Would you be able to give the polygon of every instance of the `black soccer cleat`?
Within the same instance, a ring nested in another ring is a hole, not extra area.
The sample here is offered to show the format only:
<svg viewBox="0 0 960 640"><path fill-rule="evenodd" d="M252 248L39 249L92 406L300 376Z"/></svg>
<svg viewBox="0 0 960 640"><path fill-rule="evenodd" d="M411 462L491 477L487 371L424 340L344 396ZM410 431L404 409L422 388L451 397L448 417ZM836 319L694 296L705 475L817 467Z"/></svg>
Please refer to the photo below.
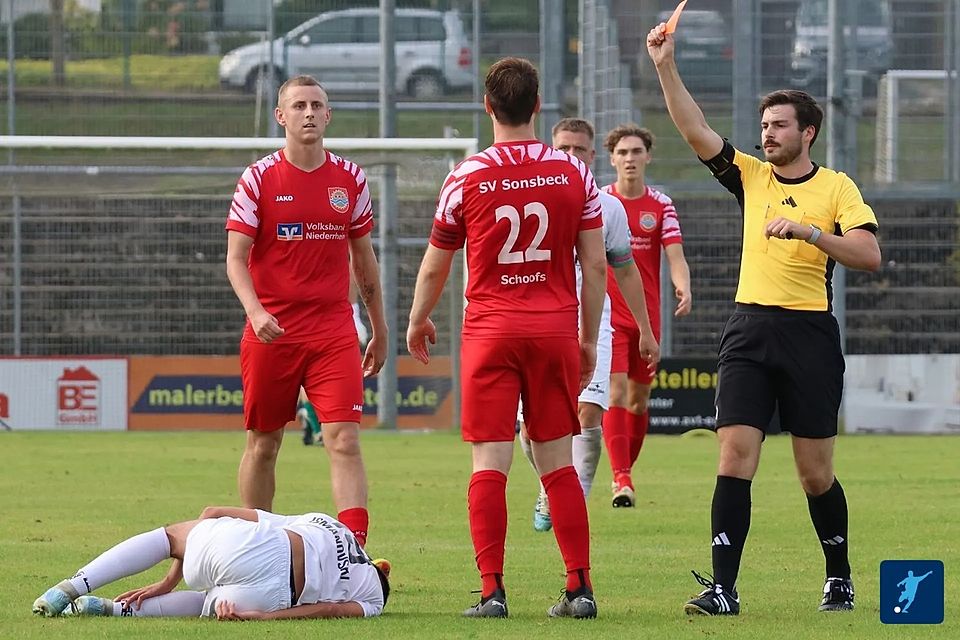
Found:
<svg viewBox="0 0 960 640"><path fill-rule="evenodd" d="M562 591L558 602L547 611L549 617L571 617L577 619L591 619L597 617L597 608L595 598L592 592L584 586L576 592Z"/></svg>
<svg viewBox="0 0 960 640"><path fill-rule="evenodd" d="M684 610L687 615L740 615L740 604L739 597L735 588L728 590L713 580L705 578L693 570L693 575L702 586L707 587L697 597L687 602L684 606Z"/></svg>
<svg viewBox="0 0 960 640"><path fill-rule="evenodd" d="M463 611L463 616L473 618L504 618L508 617L508 612L505 593L502 589L496 589L491 595L484 597L475 605Z"/></svg>
<svg viewBox="0 0 960 640"><path fill-rule="evenodd" d="M854 609L854 587L851 579L833 578L827 578L823 590L823 597L819 609L821 611L850 611Z"/></svg>

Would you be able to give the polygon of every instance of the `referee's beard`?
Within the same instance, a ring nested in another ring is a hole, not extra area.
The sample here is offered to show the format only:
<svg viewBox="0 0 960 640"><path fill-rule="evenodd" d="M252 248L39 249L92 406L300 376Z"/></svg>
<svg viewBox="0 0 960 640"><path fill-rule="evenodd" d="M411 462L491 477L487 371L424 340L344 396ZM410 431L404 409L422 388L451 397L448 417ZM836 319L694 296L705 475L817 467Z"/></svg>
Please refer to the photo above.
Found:
<svg viewBox="0 0 960 640"><path fill-rule="evenodd" d="M798 140L788 145L781 145L768 150L765 146L764 153L766 160L775 166L784 166L789 165L795 161L803 152L802 142Z"/></svg>

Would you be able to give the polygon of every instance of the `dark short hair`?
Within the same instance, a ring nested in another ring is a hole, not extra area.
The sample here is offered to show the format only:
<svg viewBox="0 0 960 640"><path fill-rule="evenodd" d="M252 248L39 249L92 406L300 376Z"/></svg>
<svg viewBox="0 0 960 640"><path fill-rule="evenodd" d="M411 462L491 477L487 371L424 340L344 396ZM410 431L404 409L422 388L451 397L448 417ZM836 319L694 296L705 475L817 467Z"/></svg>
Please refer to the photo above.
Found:
<svg viewBox="0 0 960 640"><path fill-rule="evenodd" d="M579 118L568 117L561 120L554 125L552 129L552 136L556 136L560 131L566 131L576 133L586 133L592 141L595 136L595 131L593 125L587 120Z"/></svg>
<svg viewBox="0 0 960 640"><path fill-rule="evenodd" d="M291 78L284 82L279 88L277 98L277 104L279 105L285 92L291 87L300 86L315 86L320 88L326 96L326 91L319 81L311 75L299 75Z"/></svg>
<svg viewBox="0 0 960 640"><path fill-rule="evenodd" d="M519 126L530 122L536 107L539 89L539 79L537 70L529 60L517 57L506 57L493 64L487 74L485 81L485 91L495 117L499 123L509 126Z"/></svg>
<svg viewBox="0 0 960 640"><path fill-rule="evenodd" d="M611 154L620 140L626 137L639 137L643 142L647 151L651 151L654 144L655 138L651 131L648 129L632 123L619 125L610 131L605 137L604 146Z"/></svg>
<svg viewBox="0 0 960 640"><path fill-rule="evenodd" d="M383 605L385 608L390 592L390 587L388 579L386 575L376 563L371 565L376 569L382 589L383 597Z"/></svg>
<svg viewBox="0 0 960 640"><path fill-rule="evenodd" d="M811 95L803 91L786 89L774 91L763 97L759 104L759 112L761 116L770 107L789 104L794 106L799 129L802 133L808 126L813 126L815 131L810 143L811 148L819 133L822 125L824 114L823 109Z"/></svg>

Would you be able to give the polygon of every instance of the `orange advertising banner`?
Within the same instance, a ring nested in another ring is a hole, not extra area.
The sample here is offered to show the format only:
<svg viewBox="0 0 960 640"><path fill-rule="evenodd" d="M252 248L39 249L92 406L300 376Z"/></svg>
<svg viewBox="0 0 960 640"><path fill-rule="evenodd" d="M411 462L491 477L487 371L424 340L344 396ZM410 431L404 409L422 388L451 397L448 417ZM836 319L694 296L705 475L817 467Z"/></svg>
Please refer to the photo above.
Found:
<svg viewBox="0 0 960 640"><path fill-rule="evenodd" d="M129 408L128 425L129 430L243 430L243 397L238 356L135 356L129 358L128 404ZM398 427L412 429L449 429L452 425L450 357L434 357L426 367L408 356L398 357L398 389L397 393ZM361 427L368 428L377 426L377 405L379 401L377 378L364 381L364 406Z"/></svg>

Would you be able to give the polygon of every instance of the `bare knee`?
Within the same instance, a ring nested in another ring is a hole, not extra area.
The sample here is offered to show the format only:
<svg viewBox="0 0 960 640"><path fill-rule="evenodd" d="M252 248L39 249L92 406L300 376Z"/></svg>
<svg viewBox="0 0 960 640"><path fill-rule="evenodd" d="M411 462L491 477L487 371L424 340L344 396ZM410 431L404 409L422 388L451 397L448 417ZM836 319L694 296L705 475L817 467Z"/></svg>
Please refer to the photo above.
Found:
<svg viewBox="0 0 960 640"><path fill-rule="evenodd" d="M610 407L626 407L627 397L626 384L626 375L622 373L611 374L610 383Z"/></svg>
<svg viewBox="0 0 960 640"><path fill-rule="evenodd" d="M725 427L718 431L720 443L720 457L718 474L750 480L754 477L759 463L760 450L762 441L762 433L750 427Z"/></svg>
<svg viewBox="0 0 960 640"><path fill-rule="evenodd" d="M798 464L798 474L801 485L805 493L811 496L818 496L827 492L833 484L835 479L834 473L832 465L811 465L807 466Z"/></svg>
<svg viewBox="0 0 960 640"><path fill-rule="evenodd" d="M274 462L278 455L282 440L282 429L275 432L262 432L248 431L248 437L246 447L246 453L261 462Z"/></svg>
<svg viewBox="0 0 960 640"><path fill-rule="evenodd" d="M582 428L590 428L600 426L602 421L603 411L601 407L592 403L580 403L578 407L578 412L579 422Z"/></svg>
<svg viewBox="0 0 960 640"><path fill-rule="evenodd" d="M343 423L343 424L324 426L324 445L328 452L332 456L360 456L361 451L360 449L359 426L351 423Z"/></svg>
<svg viewBox="0 0 960 640"><path fill-rule="evenodd" d="M629 383L627 397L627 407L628 411L636 415L641 415L647 411L650 394L651 389L649 385L645 385L630 381Z"/></svg>
<svg viewBox="0 0 960 640"><path fill-rule="evenodd" d="M834 438L819 440L794 437L793 442L794 456L797 472L802 488L808 495L815 496L821 495L830 489L834 481L833 454Z"/></svg>

